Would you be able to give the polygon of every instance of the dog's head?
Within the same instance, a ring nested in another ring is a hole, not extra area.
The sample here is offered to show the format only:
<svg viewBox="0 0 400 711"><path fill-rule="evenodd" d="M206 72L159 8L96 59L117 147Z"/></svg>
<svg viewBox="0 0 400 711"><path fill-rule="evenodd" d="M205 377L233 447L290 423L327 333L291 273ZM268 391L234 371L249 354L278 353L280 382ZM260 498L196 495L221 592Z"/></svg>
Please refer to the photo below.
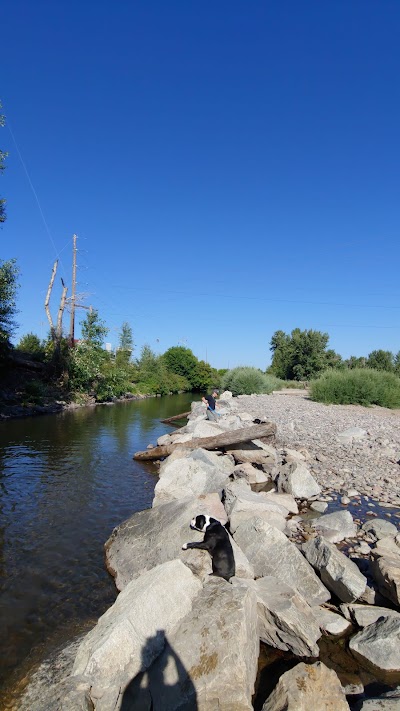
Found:
<svg viewBox="0 0 400 711"><path fill-rule="evenodd" d="M208 526L213 523L217 523L216 519L214 519L207 515L199 515L191 520L190 527L201 532L205 532Z"/></svg>

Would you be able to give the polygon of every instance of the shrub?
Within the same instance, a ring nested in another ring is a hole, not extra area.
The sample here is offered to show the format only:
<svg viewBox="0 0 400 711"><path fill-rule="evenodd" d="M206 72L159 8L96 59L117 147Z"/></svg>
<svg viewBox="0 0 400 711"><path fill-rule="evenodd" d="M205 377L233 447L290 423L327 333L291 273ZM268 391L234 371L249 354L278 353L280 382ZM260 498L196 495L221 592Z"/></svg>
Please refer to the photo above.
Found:
<svg viewBox="0 0 400 711"><path fill-rule="evenodd" d="M230 390L234 396L245 394L249 394L270 393L274 390L281 388L283 385L282 381L272 375L265 375L259 370L253 367L240 366L226 372L221 379L221 390Z"/></svg>
<svg viewBox="0 0 400 711"><path fill-rule="evenodd" d="M400 407L400 378L391 373L365 368L357 368L345 371L327 371L319 378L310 383L310 395L312 400L328 403L339 404L346 404L377 405L390 408Z"/></svg>

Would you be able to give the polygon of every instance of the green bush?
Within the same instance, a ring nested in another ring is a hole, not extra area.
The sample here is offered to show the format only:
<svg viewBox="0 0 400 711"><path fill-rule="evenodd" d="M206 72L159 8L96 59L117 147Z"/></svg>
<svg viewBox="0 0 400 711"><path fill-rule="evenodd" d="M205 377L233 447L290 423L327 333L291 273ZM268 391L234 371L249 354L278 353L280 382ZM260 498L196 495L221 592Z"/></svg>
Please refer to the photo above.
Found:
<svg viewBox="0 0 400 711"><path fill-rule="evenodd" d="M221 380L221 390L228 390L232 392L234 396L245 394L252 395L250 394L270 393L274 390L279 389L284 385L282 381L272 375L268 375L264 374L259 370L253 367L241 366L225 372Z"/></svg>
<svg viewBox="0 0 400 711"><path fill-rule="evenodd" d="M391 373L365 368L357 368L345 371L327 371L319 378L310 383L310 396L312 400L326 403L343 404L377 405L390 408L400 407L400 378Z"/></svg>

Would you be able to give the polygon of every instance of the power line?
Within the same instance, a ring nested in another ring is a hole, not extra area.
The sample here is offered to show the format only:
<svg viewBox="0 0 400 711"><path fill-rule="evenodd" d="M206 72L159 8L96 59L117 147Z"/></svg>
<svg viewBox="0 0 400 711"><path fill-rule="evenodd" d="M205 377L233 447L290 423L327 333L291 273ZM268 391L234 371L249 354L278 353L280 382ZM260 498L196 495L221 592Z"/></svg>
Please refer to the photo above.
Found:
<svg viewBox="0 0 400 711"><path fill-rule="evenodd" d="M400 306L389 305L391 306L368 304L353 304L337 302L315 301L310 301L295 299L283 299L259 296L237 295L222 293L217 293L213 291L212 295L213 299L218 298L222 298L236 300L253 300L277 303L299 304L306 305L319 305L352 308L368 308L391 309L395 310L400 309ZM200 292L177 290L157 289L157 294L166 293L181 296L191 296L210 297L210 293L204 292ZM117 284L111 284L111 288L117 288L132 291L143 291L155 293L154 289L143 287L134 287Z"/></svg>
<svg viewBox="0 0 400 711"><path fill-rule="evenodd" d="M26 175L29 184L36 201L38 208L47 233L54 249L57 259L59 256L60 252L58 251L47 222L36 191L25 163L23 159L17 143L8 118L7 119L7 127L10 133L12 140L14 144L22 166ZM64 271L66 271L61 259L59 259L61 265Z"/></svg>

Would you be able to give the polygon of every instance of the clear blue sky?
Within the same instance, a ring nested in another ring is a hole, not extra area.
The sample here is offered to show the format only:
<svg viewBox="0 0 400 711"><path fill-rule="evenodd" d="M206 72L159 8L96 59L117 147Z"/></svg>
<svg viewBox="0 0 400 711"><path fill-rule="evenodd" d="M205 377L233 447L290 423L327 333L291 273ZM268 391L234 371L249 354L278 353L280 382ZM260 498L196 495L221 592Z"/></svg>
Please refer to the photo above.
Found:
<svg viewBox="0 0 400 711"><path fill-rule="evenodd" d="M400 0L311 0L190 2L186 1L14 0L2 6L0 95L8 122L39 201L41 212L8 128L0 129L0 146L10 154L0 185L0 195L7 198L8 219L0 233L2 258L16 257L20 266L19 335L31 331L45 335L47 327L43 304L53 261L60 254L60 273L70 286L72 233L78 234L78 291L88 293L85 303L97 307L110 329L108 340L115 344L122 321L131 323L138 351L146 341L159 353L180 342L218 368L246 364L264 368L269 362L269 340L276 329L313 328L330 333L330 346L343 355L364 355L377 348L399 351L400 272ZM60 293L58 275L52 304L55 316Z"/></svg>

